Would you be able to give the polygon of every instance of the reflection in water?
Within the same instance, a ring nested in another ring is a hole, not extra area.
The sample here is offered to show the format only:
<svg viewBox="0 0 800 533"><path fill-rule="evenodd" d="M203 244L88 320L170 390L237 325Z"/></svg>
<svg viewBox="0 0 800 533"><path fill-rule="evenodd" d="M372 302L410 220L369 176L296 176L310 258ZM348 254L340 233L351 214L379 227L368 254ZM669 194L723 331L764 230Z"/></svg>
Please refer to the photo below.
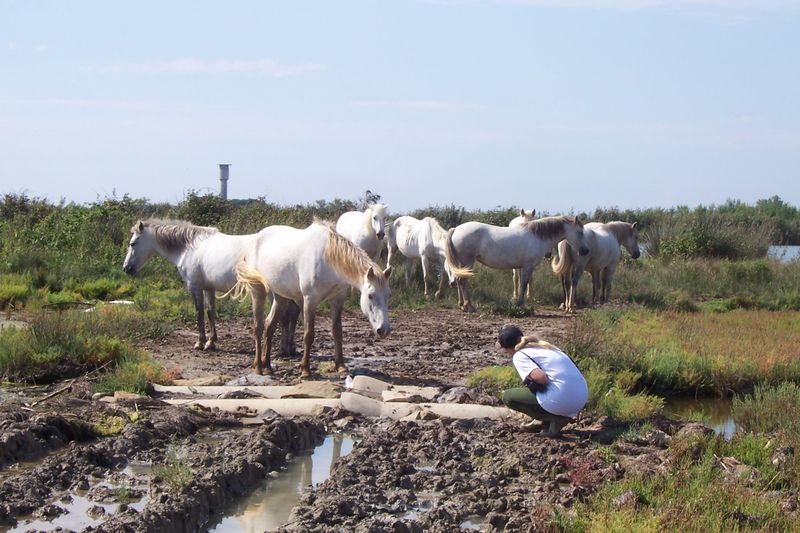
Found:
<svg viewBox="0 0 800 533"><path fill-rule="evenodd" d="M293 508L297 503L302 492L310 485L316 486L327 479L336 461L350 453L353 447L353 440L346 436L335 435L326 437L325 441L311 453L297 457L283 470L272 474L263 485L246 498L235 504L217 526L209 530L216 533L251 532L262 532L267 529L274 529L286 523Z"/></svg>
<svg viewBox="0 0 800 533"><path fill-rule="evenodd" d="M736 430L736 425L731 414L732 399L728 398L689 398L682 397L667 399L664 411L668 414L683 419L689 418L698 419L697 415L701 415L701 421L710 427L718 434L722 434L726 440L730 440Z"/></svg>

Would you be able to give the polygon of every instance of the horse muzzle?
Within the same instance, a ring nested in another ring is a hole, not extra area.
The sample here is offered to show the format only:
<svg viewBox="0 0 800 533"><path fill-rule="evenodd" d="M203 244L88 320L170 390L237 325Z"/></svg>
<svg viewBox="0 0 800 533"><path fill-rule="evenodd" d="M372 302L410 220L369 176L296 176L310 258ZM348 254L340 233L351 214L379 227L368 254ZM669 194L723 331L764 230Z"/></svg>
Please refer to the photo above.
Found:
<svg viewBox="0 0 800 533"><path fill-rule="evenodd" d="M382 338L387 336L390 332L390 328L387 324L387 326L382 326L376 329L375 332L378 336Z"/></svg>
<svg viewBox="0 0 800 533"><path fill-rule="evenodd" d="M638 250L633 254L631 254L632 258L634 259L638 259L641 255L641 254Z"/></svg>
<svg viewBox="0 0 800 533"><path fill-rule="evenodd" d="M136 274L136 269L133 265L129 265L125 264L122 268L125 273L132 276Z"/></svg>
<svg viewBox="0 0 800 533"><path fill-rule="evenodd" d="M385 236L385 232L380 232L376 234L376 236L379 240L383 240Z"/></svg>

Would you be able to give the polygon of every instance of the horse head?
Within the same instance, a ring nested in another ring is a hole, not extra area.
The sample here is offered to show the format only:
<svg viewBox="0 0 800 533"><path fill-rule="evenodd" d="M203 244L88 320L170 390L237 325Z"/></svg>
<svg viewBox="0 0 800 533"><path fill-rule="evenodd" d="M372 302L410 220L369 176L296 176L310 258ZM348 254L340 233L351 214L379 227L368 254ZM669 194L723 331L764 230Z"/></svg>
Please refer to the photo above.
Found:
<svg viewBox="0 0 800 533"><path fill-rule="evenodd" d="M565 238L573 248L573 249L578 251L579 255L583 256L587 255L590 251L585 239L583 224L579 220L577 216L564 222L565 232Z"/></svg>
<svg viewBox="0 0 800 533"><path fill-rule="evenodd" d="M386 213L387 206L384 204L376 204L369 209L371 218L369 222L369 226L374 233L377 239L381 240L385 237Z"/></svg>
<svg viewBox="0 0 800 533"><path fill-rule="evenodd" d="M361 288L360 305L363 313L369 320L374 332L380 337L385 337L390 332L390 328L388 310L388 304L390 293L388 278L391 272L391 267L387 267L383 272L373 266L372 265L364 276Z"/></svg>
<svg viewBox="0 0 800 533"><path fill-rule="evenodd" d="M536 210L532 209L528 214L524 209L520 209L520 215L519 215L525 223L535 220L535 216Z"/></svg>
<svg viewBox="0 0 800 533"><path fill-rule="evenodd" d="M152 256L156 250L154 237L147 229L143 222L140 219L131 229L132 236L129 242L128 250L122 267L124 272L130 275L135 275L138 271Z"/></svg>
<svg viewBox="0 0 800 533"><path fill-rule="evenodd" d="M639 234L638 223L636 222L629 226L631 230L621 244L623 245L630 254L633 259L638 259L641 255L638 242Z"/></svg>

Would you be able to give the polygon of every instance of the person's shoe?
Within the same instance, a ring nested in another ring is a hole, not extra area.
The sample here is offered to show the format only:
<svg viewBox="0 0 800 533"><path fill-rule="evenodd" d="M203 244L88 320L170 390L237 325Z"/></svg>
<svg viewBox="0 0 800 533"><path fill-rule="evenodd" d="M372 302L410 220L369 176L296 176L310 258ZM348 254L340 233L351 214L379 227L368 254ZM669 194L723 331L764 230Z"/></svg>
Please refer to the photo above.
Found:
<svg viewBox="0 0 800 533"><path fill-rule="evenodd" d="M560 417L555 419L550 420L547 429L542 431L542 435L549 438L560 436L561 430L571 419L566 417Z"/></svg>
<svg viewBox="0 0 800 533"><path fill-rule="evenodd" d="M531 419L530 421L521 423L520 429L524 431L536 431L544 428L546 425L545 423L539 420L535 419Z"/></svg>

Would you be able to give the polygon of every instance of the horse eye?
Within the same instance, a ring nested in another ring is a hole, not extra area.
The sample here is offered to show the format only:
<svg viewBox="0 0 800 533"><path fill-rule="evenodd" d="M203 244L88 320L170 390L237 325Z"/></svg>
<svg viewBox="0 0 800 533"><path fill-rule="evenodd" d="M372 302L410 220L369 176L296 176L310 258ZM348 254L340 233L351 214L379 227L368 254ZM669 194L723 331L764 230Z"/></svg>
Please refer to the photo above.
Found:
<svg viewBox="0 0 800 533"><path fill-rule="evenodd" d="M373 298L374 298L372 294L369 294L368 297L369 300L373 300Z"/></svg>

